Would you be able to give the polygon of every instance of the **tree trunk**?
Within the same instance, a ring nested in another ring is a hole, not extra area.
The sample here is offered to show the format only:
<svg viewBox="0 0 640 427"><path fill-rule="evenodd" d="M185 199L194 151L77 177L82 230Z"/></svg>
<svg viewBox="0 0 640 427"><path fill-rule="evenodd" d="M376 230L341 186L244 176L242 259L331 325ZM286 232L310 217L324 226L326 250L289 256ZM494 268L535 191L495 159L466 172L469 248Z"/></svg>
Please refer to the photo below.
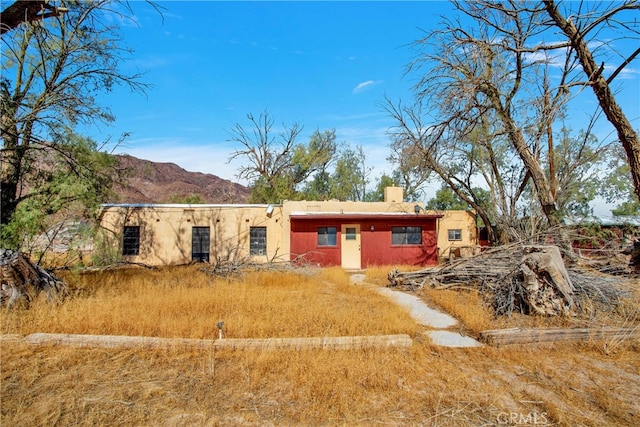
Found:
<svg viewBox="0 0 640 427"><path fill-rule="evenodd" d="M640 201L640 144L638 137L631 124L616 101L607 81L602 73L604 66L598 67L580 31L570 20L564 18L555 5L554 0L544 0L545 7L551 18L570 40L571 44L577 55L585 73L602 109L608 120L615 127L619 139L627 155L636 196Z"/></svg>
<svg viewBox="0 0 640 427"><path fill-rule="evenodd" d="M47 272L39 266L31 263L29 260L16 251L0 249L0 306L12 307L22 303L27 306L41 292L45 292L49 301L54 301L65 296L67 291L65 283Z"/></svg>
<svg viewBox="0 0 640 427"><path fill-rule="evenodd" d="M15 137L9 137L5 138L5 134L3 131L3 138L5 145L0 154L1 163L2 163L0 175L0 224L3 226L9 223L17 206L18 190L20 171L20 166L21 162L19 150Z"/></svg>
<svg viewBox="0 0 640 427"><path fill-rule="evenodd" d="M528 306L532 312L545 315L568 315L575 304L573 298L575 289L570 279L559 250L557 246L529 246L524 248L524 256L520 268L523 274L526 292L525 299Z"/></svg>
<svg viewBox="0 0 640 427"><path fill-rule="evenodd" d="M495 93L488 93L499 116L506 129L509 138L530 175L536 189L536 193L543 212L548 222L549 226L553 227L561 224L560 217L549 185L544 172L540 164L527 145L521 131L515 123L509 112L500 104L499 94Z"/></svg>
<svg viewBox="0 0 640 427"><path fill-rule="evenodd" d="M24 22L36 21L55 16L59 16L61 12L65 12L67 8L59 8L50 5L44 0L32 0L28 1L16 1L0 13L0 34L3 34L15 28Z"/></svg>

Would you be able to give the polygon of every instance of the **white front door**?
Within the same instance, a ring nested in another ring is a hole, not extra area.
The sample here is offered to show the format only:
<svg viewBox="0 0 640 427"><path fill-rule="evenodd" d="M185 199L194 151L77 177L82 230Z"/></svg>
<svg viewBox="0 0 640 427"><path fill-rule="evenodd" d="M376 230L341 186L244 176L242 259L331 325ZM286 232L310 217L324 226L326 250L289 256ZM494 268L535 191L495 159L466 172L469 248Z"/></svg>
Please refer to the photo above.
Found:
<svg viewBox="0 0 640 427"><path fill-rule="evenodd" d="M341 227L341 266L346 269L361 269L361 241L360 224L343 224Z"/></svg>

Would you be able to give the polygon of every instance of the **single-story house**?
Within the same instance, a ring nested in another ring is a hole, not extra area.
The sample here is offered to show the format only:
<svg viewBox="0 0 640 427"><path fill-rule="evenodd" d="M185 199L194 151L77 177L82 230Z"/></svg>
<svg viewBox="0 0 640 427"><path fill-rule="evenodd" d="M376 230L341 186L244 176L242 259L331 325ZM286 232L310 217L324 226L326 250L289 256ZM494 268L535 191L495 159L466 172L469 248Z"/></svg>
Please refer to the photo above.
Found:
<svg viewBox="0 0 640 427"><path fill-rule="evenodd" d="M118 248L123 258L129 261L155 265L185 264L193 261L212 262L230 259L249 259L260 262L276 260L305 262L325 266L341 266L348 269L359 269L377 265L407 264L420 265L434 265L456 248L467 248L477 245L477 234L474 214L466 211L425 211L421 204L404 202L402 188L388 187L383 202L299 201L285 201L281 204L112 204L102 206L101 223L104 244Z"/></svg>

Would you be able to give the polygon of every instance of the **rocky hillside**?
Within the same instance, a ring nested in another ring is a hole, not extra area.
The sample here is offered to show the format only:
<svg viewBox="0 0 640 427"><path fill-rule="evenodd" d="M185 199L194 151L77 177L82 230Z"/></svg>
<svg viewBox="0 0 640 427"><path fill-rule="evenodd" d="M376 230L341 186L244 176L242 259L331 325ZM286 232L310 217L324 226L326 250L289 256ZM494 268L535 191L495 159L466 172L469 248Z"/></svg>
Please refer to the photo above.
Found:
<svg viewBox="0 0 640 427"><path fill-rule="evenodd" d="M187 171L172 163L158 163L141 159L128 155L117 155L118 161L118 169L123 171L125 178L125 185L116 187L117 200L111 200L112 203L165 203L178 202L188 196L197 195L205 203L246 203L249 196L249 189L244 186L219 177L214 175Z"/></svg>

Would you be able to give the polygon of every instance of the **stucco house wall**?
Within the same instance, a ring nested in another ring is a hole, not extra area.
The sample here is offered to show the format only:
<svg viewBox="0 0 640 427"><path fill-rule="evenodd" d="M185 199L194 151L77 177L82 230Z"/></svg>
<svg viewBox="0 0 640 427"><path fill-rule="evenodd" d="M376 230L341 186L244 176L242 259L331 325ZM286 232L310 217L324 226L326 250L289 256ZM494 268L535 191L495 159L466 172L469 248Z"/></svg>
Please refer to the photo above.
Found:
<svg viewBox="0 0 640 427"><path fill-rule="evenodd" d="M124 226L140 226L140 235L139 254L124 256L128 261L156 265L173 265L192 262L192 235L194 227L210 227L210 261L232 257L252 258L256 261L265 261L284 256L280 250L282 243L282 211L280 207L264 205L246 205L167 204L163 205L104 205L101 217L101 225L104 231L103 235L108 243L122 249L122 235ZM249 256L249 239L251 227L266 227L267 248L265 255Z"/></svg>
<svg viewBox="0 0 640 427"><path fill-rule="evenodd" d="M478 238L478 229L476 225L476 215L474 211L456 210L447 210L443 211L427 211L428 214L440 213L442 217L439 221L438 241L439 255L440 259L447 259L452 256L465 257L473 254L477 254L480 250ZM458 230L460 231L458 240Z"/></svg>
<svg viewBox="0 0 640 427"><path fill-rule="evenodd" d="M194 229L205 227L209 233L209 262L231 258L249 258L257 263L272 260L289 261L303 254L312 258L319 253L317 263L324 265L339 265L349 254L342 251L348 244L340 239L335 247L317 247L318 226L338 227L338 238L343 239L341 225L354 224L358 226L358 250L362 266L402 263L427 265L447 256L452 249L473 246L476 238L475 215L465 211L426 212L420 203L403 202L402 188L390 187L385 190L385 202L297 201L284 201L281 205L247 204L208 205L204 204L122 204L104 205L102 209L101 224L106 245L117 248L122 255L124 227L135 228L139 231L139 253L123 255L124 260L152 265L175 265L189 263L194 259L193 251ZM418 245L391 245L391 226L422 226L422 243ZM250 255L250 231L253 227L266 227L266 253L259 255ZM460 239L452 241L448 239L448 230L460 230Z"/></svg>

